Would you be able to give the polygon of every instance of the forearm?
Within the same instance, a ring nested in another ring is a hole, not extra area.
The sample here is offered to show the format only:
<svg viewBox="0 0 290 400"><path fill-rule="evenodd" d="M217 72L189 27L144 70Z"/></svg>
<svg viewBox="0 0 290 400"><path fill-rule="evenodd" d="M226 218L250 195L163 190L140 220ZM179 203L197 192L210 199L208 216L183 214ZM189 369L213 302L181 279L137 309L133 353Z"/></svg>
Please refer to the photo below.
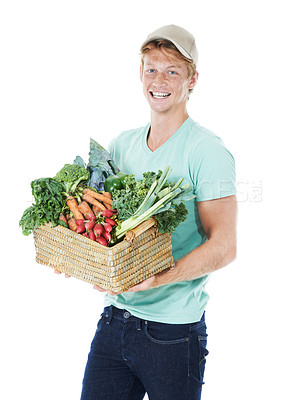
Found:
<svg viewBox="0 0 290 400"><path fill-rule="evenodd" d="M155 275L155 285L158 286L171 283L196 279L221 268L233 261L235 257L235 244L227 245L214 239L209 239L209 240L189 253L179 260L175 262L174 268L167 270Z"/></svg>
<svg viewBox="0 0 290 400"><path fill-rule="evenodd" d="M176 262L174 268L165 270L145 280L129 289L128 292L134 292L177 282L194 280L219 269L233 261L236 255L236 220L237 208L235 195L230 197L208 201L198 202L198 210L204 230L208 237L208 241L193 250Z"/></svg>

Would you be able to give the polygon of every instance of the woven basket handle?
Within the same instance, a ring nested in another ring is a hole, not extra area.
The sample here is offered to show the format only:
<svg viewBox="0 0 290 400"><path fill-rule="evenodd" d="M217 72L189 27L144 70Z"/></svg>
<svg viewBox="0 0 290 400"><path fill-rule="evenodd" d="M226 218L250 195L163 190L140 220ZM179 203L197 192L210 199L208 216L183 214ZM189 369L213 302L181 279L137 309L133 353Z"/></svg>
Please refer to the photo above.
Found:
<svg viewBox="0 0 290 400"><path fill-rule="evenodd" d="M132 243L137 236L138 236L149 229L149 228L154 227L156 228L156 232L155 232L157 235L157 222L155 218L153 217L151 217L151 218L143 222L133 229L127 232L125 236L125 240Z"/></svg>

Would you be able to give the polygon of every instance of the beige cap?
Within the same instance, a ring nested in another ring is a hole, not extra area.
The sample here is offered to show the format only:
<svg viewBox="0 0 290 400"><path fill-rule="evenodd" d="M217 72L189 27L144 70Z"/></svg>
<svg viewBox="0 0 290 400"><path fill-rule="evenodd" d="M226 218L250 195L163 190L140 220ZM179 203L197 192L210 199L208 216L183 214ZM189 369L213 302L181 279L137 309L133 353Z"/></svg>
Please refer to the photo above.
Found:
<svg viewBox="0 0 290 400"><path fill-rule="evenodd" d="M175 25L167 25L160 28L149 34L146 40L142 45L141 49L147 44L152 41L158 39L164 39L169 41L173 43L182 54L189 59L193 60L194 64L197 65L198 58L198 54L196 46L194 37L185 29Z"/></svg>

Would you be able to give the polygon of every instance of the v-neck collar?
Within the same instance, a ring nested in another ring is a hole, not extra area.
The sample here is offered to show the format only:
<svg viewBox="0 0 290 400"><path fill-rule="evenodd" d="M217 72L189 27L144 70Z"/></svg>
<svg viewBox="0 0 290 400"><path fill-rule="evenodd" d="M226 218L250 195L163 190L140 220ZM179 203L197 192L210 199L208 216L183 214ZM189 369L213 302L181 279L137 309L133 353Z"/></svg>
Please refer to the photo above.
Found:
<svg viewBox="0 0 290 400"><path fill-rule="evenodd" d="M176 137L180 135L190 122L192 121L190 117L188 117L183 123L172 136L168 139L160 146L155 150L153 151L148 147L147 140L151 125L148 123L144 128L142 143L144 150L147 154L154 154L164 149L171 141L176 139Z"/></svg>

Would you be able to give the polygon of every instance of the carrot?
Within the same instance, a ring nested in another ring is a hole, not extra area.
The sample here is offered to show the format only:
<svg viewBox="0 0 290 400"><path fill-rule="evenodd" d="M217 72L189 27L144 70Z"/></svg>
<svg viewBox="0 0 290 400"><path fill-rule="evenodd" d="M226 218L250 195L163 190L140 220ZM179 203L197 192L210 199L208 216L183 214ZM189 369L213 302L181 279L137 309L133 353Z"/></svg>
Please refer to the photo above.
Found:
<svg viewBox="0 0 290 400"><path fill-rule="evenodd" d="M69 196L68 198L67 196L67 204L69 208L73 214L73 215L76 220L80 219L84 219L84 217L80 211L78 207L78 204L76 200L73 196Z"/></svg>
<svg viewBox="0 0 290 400"><path fill-rule="evenodd" d="M68 225L71 230L75 231L77 227L76 220L75 218L72 218L68 220Z"/></svg>
<svg viewBox="0 0 290 400"><path fill-rule="evenodd" d="M112 209L112 204L110 204L104 201L103 203L107 209Z"/></svg>
<svg viewBox="0 0 290 400"><path fill-rule="evenodd" d="M101 203L89 194L85 194L82 196L83 200L84 200L93 205L96 206L102 210L106 209L106 207Z"/></svg>
<svg viewBox="0 0 290 400"><path fill-rule="evenodd" d="M101 209L96 206L93 206L93 211L96 216L98 216L99 212L100 214Z"/></svg>
<svg viewBox="0 0 290 400"><path fill-rule="evenodd" d="M108 197L103 195L103 194L98 193L89 189L84 189L83 193L86 194L87 194L99 201L104 202L105 202L112 205L112 199L108 198Z"/></svg>
<svg viewBox="0 0 290 400"><path fill-rule="evenodd" d="M112 199L112 196L110 192L105 192L105 190L102 194L104 195L102 196L109 197L107 198Z"/></svg>
<svg viewBox="0 0 290 400"><path fill-rule="evenodd" d="M67 225L67 220L63 213L62 212L59 216L59 220L62 221Z"/></svg>
<svg viewBox="0 0 290 400"><path fill-rule="evenodd" d="M93 211L89 205L86 201L82 201L78 206L79 209L84 216L86 220L87 218L88 220L88 215L91 214L93 215L94 214Z"/></svg>

